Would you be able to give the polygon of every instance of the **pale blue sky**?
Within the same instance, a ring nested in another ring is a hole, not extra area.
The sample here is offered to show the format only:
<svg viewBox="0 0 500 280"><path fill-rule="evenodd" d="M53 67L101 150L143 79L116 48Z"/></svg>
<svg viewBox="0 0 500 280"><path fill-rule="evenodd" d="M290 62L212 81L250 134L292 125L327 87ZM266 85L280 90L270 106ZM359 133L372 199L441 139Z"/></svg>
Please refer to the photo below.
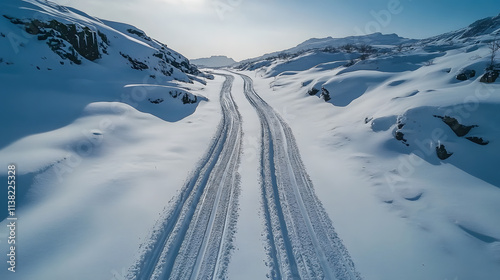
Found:
<svg viewBox="0 0 500 280"><path fill-rule="evenodd" d="M226 55L239 60L289 48L313 37L342 37L379 31L383 33L396 33L401 36L412 38L424 38L465 27L476 20L500 14L500 1L496 0L441 0L308 0L129 0L56 0L57 3L74 7L101 18L129 23L143 30L150 35L190 58L206 57L212 55Z"/></svg>

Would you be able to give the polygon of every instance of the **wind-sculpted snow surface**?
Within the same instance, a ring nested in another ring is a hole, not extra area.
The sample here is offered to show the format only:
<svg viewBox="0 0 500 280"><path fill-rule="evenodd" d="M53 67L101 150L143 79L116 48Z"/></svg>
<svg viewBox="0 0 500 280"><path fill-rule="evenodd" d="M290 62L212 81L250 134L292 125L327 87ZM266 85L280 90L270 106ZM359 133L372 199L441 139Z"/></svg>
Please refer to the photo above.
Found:
<svg viewBox="0 0 500 280"><path fill-rule="evenodd" d="M228 75L222 87L220 101L222 109L222 119L212 144L209 150L170 208L159 222L148 244L145 244L145 252L137 263L129 272L129 279L145 280L154 279L225 279L230 254L233 247L232 243L237 217L239 189L239 177L237 170L239 165L242 140L241 117L231 95L231 89L234 77Z"/></svg>
<svg viewBox="0 0 500 280"><path fill-rule="evenodd" d="M262 131L261 138L262 147L261 158L262 202L267 232L269 261L272 270L270 275L271 279L361 279L347 250L336 233L331 222L320 201L315 194L312 183L301 160L295 140L291 130L281 117L255 92L251 78L242 74L245 84L245 94L248 100L255 108L260 118Z"/></svg>

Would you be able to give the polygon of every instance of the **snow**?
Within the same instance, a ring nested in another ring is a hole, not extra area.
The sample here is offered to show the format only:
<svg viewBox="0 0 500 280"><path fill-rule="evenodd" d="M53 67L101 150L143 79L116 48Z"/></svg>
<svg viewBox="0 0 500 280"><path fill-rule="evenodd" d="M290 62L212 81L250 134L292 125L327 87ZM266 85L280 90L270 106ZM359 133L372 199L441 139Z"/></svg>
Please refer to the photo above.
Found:
<svg viewBox="0 0 500 280"><path fill-rule="evenodd" d="M153 71L140 71L130 68L129 62L118 54L123 50L136 59L156 52L161 46L149 45L122 33L93 18L55 6L50 8L44 1L7 1L2 4L1 13L21 18L42 14L48 21L52 16L61 22L76 22L97 28L108 35L111 44L106 55L94 62L82 59L82 65L72 64L51 51L45 43L28 34L5 18L0 16L0 31L7 36L0 39L2 95L0 119L3 135L0 145L0 163L3 167L13 163L17 165L17 213L18 217L17 246L18 263L16 274L1 268L0 279L55 279L108 279L118 278L136 261L140 245L144 243L159 215L178 190L208 145L206 139L210 138L220 117L217 86L221 80L209 81L208 87L198 82L190 82L191 76L177 69L168 77ZM3 209L0 236L0 251L7 252L6 234L7 214ZM191 102L196 95L196 103L184 104L181 99L185 94ZM6 168L0 172L1 181L6 181ZM157 105L149 102L160 98L165 100ZM0 197L5 202L7 192L1 192ZM172 51L180 62L185 58ZM174 98L171 92L177 93L179 98ZM148 64L157 67L152 59ZM30 9L17 9L19 5Z"/></svg>
<svg viewBox="0 0 500 280"><path fill-rule="evenodd" d="M241 185L241 189L239 211L239 216L235 238L235 250L232 256L228 272L228 279L265 279L270 270L265 264L267 256L265 249L264 225L261 212L261 195L260 188L254 179L259 178L260 150L260 125L258 116L255 110L246 99L243 90L243 79L236 77L233 87L233 95L236 102L243 121L242 127L244 135L242 161L240 165Z"/></svg>
<svg viewBox="0 0 500 280"><path fill-rule="evenodd" d="M495 143L499 138L497 111L500 105L499 83L486 84L478 82L488 62L489 52L487 43L480 43L472 50L468 44L457 44L450 50L436 47L437 51L419 47L399 53L389 53L359 61L349 68L328 58L311 64L302 64L303 69L298 69L292 62L276 59L252 72L243 72L254 77L257 92L287 120L296 137L305 166L338 234L349 251L358 270L364 279L490 279L500 273L498 250L500 239L500 229L498 222L500 193L497 172L499 148ZM433 115L456 117L463 125L477 125L467 136L481 137L491 142L487 146L482 146L458 136L440 119ZM434 147L443 143L453 154L448 160L438 160ZM458 81L455 77L465 69L476 70L476 76L467 81ZM327 88L332 99L327 102L320 98L321 88ZM401 131L409 146L395 139L396 131ZM308 91L314 87L320 91L315 96L309 96ZM339 62L346 61L339 53Z"/></svg>
<svg viewBox="0 0 500 280"><path fill-rule="evenodd" d="M338 48L345 45L354 44L366 44L372 46L376 46L384 48L389 47L393 47L399 45L414 43L416 40L409 39L400 37L395 34L388 34L374 33L363 36L353 36L342 38L334 38L330 37L324 38L316 38L310 39L292 48L285 50L268 54L262 56L241 61L240 63L246 63L260 61L270 58L283 53L292 54L317 50L322 50L326 48Z"/></svg>
<svg viewBox="0 0 500 280"><path fill-rule="evenodd" d="M343 39L312 39L284 52L295 56L271 58L280 52L253 59L245 70L235 74L231 92L241 119L242 137L230 142L235 147L222 158L232 164L221 165L223 181L231 179L240 187L238 210L229 214L238 216L235 230L225 225L221 233L224 239L217 248L226 253L218 256L211 248L220 217L214 213L225 212L216 204L207 204L197 219L208 222L211 233L206 235L194 226L188 232L201 246L201 255L188 251L193 242L184 246L178 259L186 258L195 266L193 279L211 272L203 267L214 264L229 279L264 279L271 276L269 233L277 235L286 231L267 227L263 203L261 153L266 146L272 157L276 156L278 179L285 190L280 198L289 203L281 210L290 229L290 247L280 247L280 261L286 259L283 252L291 250L291 257L309 258L324 268L329 266L326 259L314 260L328 242L310 234L321 227L306 213L311 209L326 213L337 235L363 280L414 279L493 279L500 274L500 180L498 175L500 82L486 84L479 81L489 60L488 43L498 29L497 17L457 31L420 41L379 34ZM80 56L80 66L53 52L44 41L23 31L23 27L0 15L0 59L1 102L0 181L6 182L7 165L14 163L17 171L18 261L16 274L0 269L0 279L124 279L145 252L182 190L211 146L223 116L219 97L225 78L196 72L183 56L130 25L98 19L79 11L43 1L8 0L0 4L0 13L22 19L35 18L44 21L54 20L105 34L111 42L100 58L90 61ZM256 93L273 108L264 113L276 126L268 140L282 143L292 154L261 144L261 118L246 98L242 73L252 78ZM379 53L358 61L359 52L322 52L322 48L360 42L377 46ZM460 124L475 127L464 137L459 137L440 117L455 117ZM7 212L1 210L0 253L7 252ZM294 270L303 274L319 272L318 267L287 268L283 263L284 276ZM203 197L223 204L225 192L221 189ZM475 70L476 76L464 82L455 78L465 70ZM440 161L435 151L442 144L452 156ZM147 65L149 69L131 69L132 62L119 53ZM307 188L295 188L301 175L311 178ZM487 146L476 144L465 137L478 137L488 142ZM329 91L330 99L325 103L323 89ZM182 275L184 262L175 266ZM322 253L343 254L341 249ZM238 143L242 144L242 154L236 153ZM6 201L6 192L0 192L0 199ZM161 52L170 62L158 57ZM300 160L304 167L295 168ZM394 46L406 44L402 50ZM306 242L317 245L308 248Z"/></svg>

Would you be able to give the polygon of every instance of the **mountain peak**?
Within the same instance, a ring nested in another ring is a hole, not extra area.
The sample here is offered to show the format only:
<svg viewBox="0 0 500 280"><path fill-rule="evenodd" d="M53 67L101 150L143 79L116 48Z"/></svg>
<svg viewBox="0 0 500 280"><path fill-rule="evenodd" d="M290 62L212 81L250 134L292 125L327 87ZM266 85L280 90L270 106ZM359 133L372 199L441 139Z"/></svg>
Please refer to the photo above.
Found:
<svg viewBox="0 0 500 280"><path fill-rule="evenodd" d="M293 48L285 51L292 53L294 52L312 49L319 49L329 47L337 47L348 44L357 44L380 45L398 45L404 43L408 43L414 40L401 37L394 33L390 34L383 34L379 32L366 35L349 36L344 38L331 38L333 37L319 38L321 39L315 38L309 39Z"/></svg>
<svg viewBox="0 0 500 280"><path fill-rule="evenodd" d="M215 55L208 58L203 58L193 59L192 58L191 63L202 67L214 67L214 68L230 66L236 63L237 62L233 59L223 55Z"/></svg>
<svg viewBox="0 0 500 280"><path fill-rule="evenodd" d="M462 41L467 42L465 41L475 40L482 36L491 37L495 37L500 34L500 13L499 15L491 17L484 18L476 21L464 28L454 31L449 32L426 39L422 40L422 43L427 44L431 43L446 42L450 42L454 41L458 42Z"/></svg>

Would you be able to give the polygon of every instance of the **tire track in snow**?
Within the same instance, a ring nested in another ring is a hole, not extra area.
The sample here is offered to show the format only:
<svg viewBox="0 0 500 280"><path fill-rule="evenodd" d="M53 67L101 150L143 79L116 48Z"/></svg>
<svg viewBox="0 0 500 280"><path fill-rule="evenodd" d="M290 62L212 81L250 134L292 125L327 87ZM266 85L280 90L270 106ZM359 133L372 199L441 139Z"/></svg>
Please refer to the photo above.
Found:
<svg viewBox="0 0 500 280"><path fill-rule="evenodd" d="M271 279L361 279L347 250L336 233L330 219L316 195L311 181L301 160L298 148L291 130L282 118L254 91L252 78L238 73L244 80L244 91L247 99L256 110L260 118L262 131L261 136L262 150L261 157L262 197L264 214L267 230L269 262L271 267Z"/></svg>
<svg viewBox="0 0 500 280"><path fill-rule="evenodd" d="M222 118L210 148L183 188L170 209L164 214L164 218L158 222L151 238L145 246L144 252L139 260L129 271L128 278L139 280L164 279L220 279L225 278L230 253L233 247L232 242L237 218L239 187L239 177L237 170L239 165L242 141L241 118L236 105L231 95L231 89L234 77L230 75L222 75L226 78L221 90L220 100L222 111Z"/></svg>

